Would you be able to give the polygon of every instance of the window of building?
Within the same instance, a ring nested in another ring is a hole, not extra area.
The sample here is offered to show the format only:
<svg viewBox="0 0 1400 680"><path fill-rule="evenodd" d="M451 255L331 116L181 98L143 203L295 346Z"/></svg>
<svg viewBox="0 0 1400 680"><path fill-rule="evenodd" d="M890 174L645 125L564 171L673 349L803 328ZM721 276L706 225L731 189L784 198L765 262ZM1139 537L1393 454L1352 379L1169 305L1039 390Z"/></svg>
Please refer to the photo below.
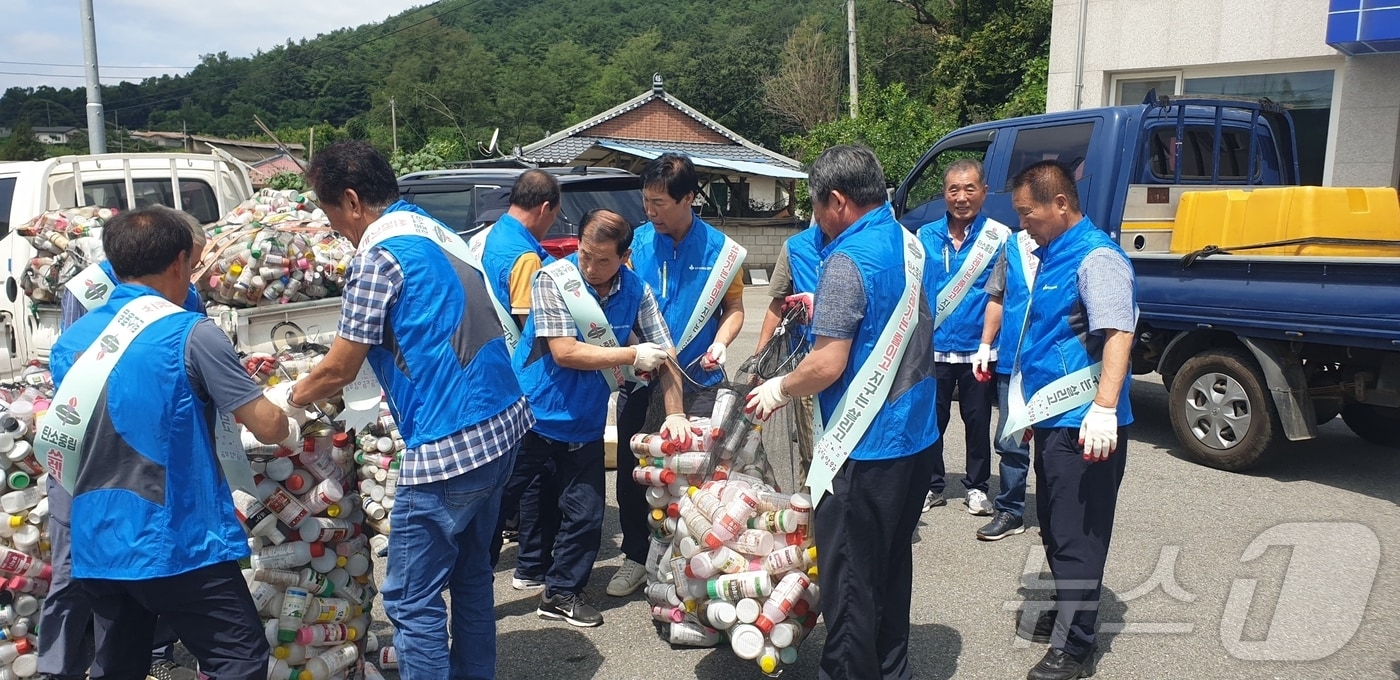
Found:
<svg viewBox="0 0 1400 680"><path fill-rule="evenodd" d="M1157 96L1171 96L1177 92L1177 75L1167 75L1158 77L1124 78L1115 80L1115 103L1119 105L1144 103L1148 93L1154 91Z"/></svg>
<svg viewBox="0 0 1400 680"><path fill-rule="evenodd" d="M1083 178L1084 164L1094 126L1092 121L1072 124L1017 130L1007 175L1008 181L1025 168L1040 161L1054 160L1066 165L1073 174L1076 181Z"/></svg>

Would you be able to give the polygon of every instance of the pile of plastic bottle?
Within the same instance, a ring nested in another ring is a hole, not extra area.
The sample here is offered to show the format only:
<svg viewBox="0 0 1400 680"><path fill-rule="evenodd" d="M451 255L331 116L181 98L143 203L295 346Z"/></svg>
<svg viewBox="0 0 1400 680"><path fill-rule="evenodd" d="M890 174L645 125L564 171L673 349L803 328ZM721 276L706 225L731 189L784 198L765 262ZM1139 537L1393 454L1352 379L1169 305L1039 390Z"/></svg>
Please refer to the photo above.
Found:
<svg viewBox="0 0 1400 680"><path fill-rule="evenodd" d="M377 591L373 578L373 547L363 527L370 522L358 490L358 451L347 433L322 432L304 439L301 452L249 442L257 486L255 495L238 490L233 491L238 517L250 534L252 554L244 574L255 603L264 618L266 634L274 653L268 664L270 680L332 680L378 676L377 670L360 660L367 654L395 658L391 652L384 652L370 628L370 610ZM315 432L315 426L303 429L303 433Z"/></svg>
<svg viewBox="0 0 1400 680"><path fill-rule="evenodd" d="M355 442L357 449L354 458L359 471L359 490L363 498L362 505L365 516L365 525L375 531L376 548L382 548L390 531L389 513L394 506L396 488L402 459L406 446L394 420L386 408L381 408L379 420L357 435Z"/></svg>
<svg viewBox="0 0 1400 680"><path fill-rule="evenodd" d="M33 443L35 423L47 410L54 391L49 371L35 362L21 372L20 384L0 388L0 399L7 407L0 416L0 468L4 469L0 483L0 677L27 678L36 676L38 640L36 630L43 597L48 591L51 574L48 529L47 475L34 454Z"/></svg>
<svg viewBox="0 0 1400 680"><path fill-rule="evenodd" d="M56 303L60 300L63 288L74 276L92 263L102 259L101 228L115 214L114 210L90 206L45 212L18 228L17 232L28 240L37 252L27 265L19 281L24 293L37 303Z"/></svg>
<svg viewBox="0 0 1400 680"><path fill-rule="evenodd" d="M264 189L207 229L209 241L196 274L198 287L209 301L234 307L248 307L304 301L338 296L344 284L345 271L355 250L351 244L331 231L325 214L315 203L315 194L284 190Z"/></svg>
<svg viewBox="0 0 1400 680"><path fill-rule="evenodd" d="M811 502L810 495L781 493L761 448L762 426L748 420L738 407L739 395L732 390L720 389L710 418L691 418L694 436L686 446L655 434L637 434L628 444L639 460L632 479L645 487L653 533L646 565L648 577L646 593L654 618L672 644L710 647L726 641L738 657L754 661L765 674L774 675L797 660L798 646L817 623L820 592L816 582L816 552L810 533Z"/></svg>

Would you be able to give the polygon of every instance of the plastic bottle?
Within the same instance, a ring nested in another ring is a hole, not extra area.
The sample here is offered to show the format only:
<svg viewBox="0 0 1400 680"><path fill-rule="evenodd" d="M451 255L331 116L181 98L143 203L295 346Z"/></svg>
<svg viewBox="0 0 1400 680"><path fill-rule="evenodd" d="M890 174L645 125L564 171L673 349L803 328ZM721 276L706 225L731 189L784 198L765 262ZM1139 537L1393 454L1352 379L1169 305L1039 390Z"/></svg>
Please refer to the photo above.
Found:
<svg viewBox="0 0 1400 680"><path fill-rule="evenodd" d="M769 639L776 647L781 648L790 647L799 642L803 636L803 628L795 622L790 620L786 620L775 624L769 633Z"/></svg>
<svg viewBox="0 0 1400 680"><path fill-rule="evenodd" d="M809 494L803 493L796 493L791 496L790 501L790 507L796 516L796 521L799 526L808 526L810 523L810 516L812 509L811 499Z"/></svg>
<svg viewBox="0 0 1400 680"><path fill-rule="evenodd" d="M331 457L343 470L347 470L353 462L353 450L349 435L343 432L332 435L332 442Z"/></svg>
<svg viewBox="0 0 1400 680"><path fill-rule="evenodd" d="M281 543L285 539L277 529L277 517L254 496L240 489L234 489L232 494L236 515L245 528L251 535L267 537L275 544Z"/></svg>
<svg viewBox="0 0 1400 680"><path fill-rule="evenodd" d="M355 645L348 643L332 649L307 660L302 672L306 677L298 676L298 680L330 680L332 674L353 664L359 658L359 652Z"/></svg>
<svg viewBox="0 0 1400 680"><path fill-rule="evenodd" d="M340 518L312 517L302 523L298 530L301 540L309 542L335 543L358 535L360 530L358 526L347 519Z"/></svg>
<svg viewBox="0 0 1400 680"><path fill-rule="evenodd" d="M309 646L317 646L342 643L347 641L354 642L355 638L351 629L344 624L316 624L301 627L297 632L296 637L297 644Z"/></svg>
<svg viewBox="0 0 1400 680"><path fill-rule="evenodd" d="M381 669L386 670L394 670L398 668L398 662L396 650L393 646L387 646L381 648L378 655L378 664Z"/></svg>
<svg viewBox="0 0 1400 680"><path fill-rule="evenodd" d="M310 595L306 589L294 586L286 588L283 593L282 606L279 614L278 641L284 643L290 643L295 640L297 630L301 627L301 623L306 614L306 608L309 603Z"/></svg>
<svg viewBox="0 0 1400 680"><path fill-rule="evenodd" d="M701 452L685 452L662 458L650 458L646 464L661 467L682 475L696 474L703 471L708 464L710 454Z"/></svg>
<svg viewBox="0 0 1400 680"><path fill-rule="evenodd" d="M0 572L13 576L36 577L46 579L50 578L51 568L37 557L14 549L0 546Z"/></svg>
<svg viewBox="0 0 1400 680"><path fill-rule="evenodd" d="M315 481L313 475L304 469L296 469L282 483L286 490L296 495L306 494L314 485ZM313 515L317 511L312 511Z"/></svg>
<svg viewBox="0 0 1400 680"><path fill-rule="evenodd" d="M289 527L295 529L311 514L307 508L283 487L272 480L266 478L257 483L256 489L260 500L267 508L277 514L278 518Z"/></svg>
<svg viewBox="0 0 1400 680"><path fill-rule="evenodd" d="M697 611L697 615L701 623L718 630L728 630L736 624L737 618L735 606L728 602L720 600L710 600L702 603Z"/></svg>
<svg viewBox="0 0 1400 680"><path fill-rule="evenodd" d="M0 497L0 510L13 515L20 513L36 506L44 496L44 491L38 487L34 486L19 490L9 492Z"/></svg>
<svg viewBox="0 0 1400 680"><path fill-rule="evenodd" d="M735 655L742 659L749 660L757 659L763 651L765 640L762 632L753 625L745 624L737 624L729 633L730 643Z"/></svg>
<svg viewBox="0 0 1400 680"><path fill-rule="evenodd" d="M264 474L266 478L277 482L281 482L287 479L295 470L295 463L289 458L280 456L266 462L264 468Z"/></svg>
<svg viewBox="0 0 1400 680"><path fill-rule="evenodd" d="M780 510L776 511L763 511L749 520L747 524L752 529L760 529L777 534L785 534L795 532L798 526L796 513L789 510Z"/></svg>
<svg viewBox="0 0 1400 680"><path fill-rule="evenodd" d="M762 441L762 425L756 423L749 431L744 441L743 445L735 457L735 463L737 467L741 467L750 464L756 460L757 451Z"/></svg>
<svg viewBox="0 0 1400 680"><path fill-rule="evenodd" d="M744 598L734 603L736 611L736 615L738 623L752 624L757 620L761 613L761 604L756 598Z"/></svg>
<svg viewBox="0 0 1400 680"><path fill-rule="evenodd" d="M250 563L254 569L282 569L299 568L306 565L314 558L319 557L325 554L324 545L317 543L308 543L304 541L291 541L280 545L264 547L251 556Z"/></svg>
<svg viewBox="0 0 1400 680"><path fill-rule="evenodd" d="M739 393L727 388L721 388L716 395L709 420L710 424L710 438L716 440L721 439L724 433L723 426L734 410L738 403Z"/></svg>
<svg viewBox="0 0 1400 680"><path fill-rule="evenodd" d="M668 605L671 606L678 606L682 604L682 599L678 596L675 584L670 584L657 582L646 585L645 594L647 601L654 606Z"/></svg>
<svg viewBox="0 0 1400 680"><path fill-rule="evenodd" d="M685 621L678 623L671 623L669 629L669 640L671 644L678 645L700 647L712 647L718 644L720 636L718 631L694 622Z"/></svg>
<svg viewBox="0 0 1400 680"><path fill-rule="evenodd" d="M633 469L632 476L634 481L640 484L652 486L664 486L672 483L675 479L676 473L671 470L650 466L639 466Z"/></svg>
<svg viewBox="0 0 1400 680"><path fill-rule="evenodd" d="M789 571L803 569L815 559L815 547L804 550L801 546L791 545L774 551L764 556L762 562L764 570L776 576Z"/></svg>
<svg viewBox="0 0 1400 680"><path fill-rule="evenodd" d="M733 602L746 597L767 597L772 591L772 579L766 571L751 571L723 575L706 582L706 595L712 599L722 599Z"/></svg>
<svg viewBox="0 0 1400 680"><path fill-rule="evenodd" d="M771 630L775 624L784 620L788 617L790 611L802 596L810 582L804 574L794 572L786 575L773 590L771 594L763 605L763 611L754 624L766 634Z"/></svg>
<svg viewBox="0 0 1400 680"><path fill-rule="evenodd" d="M339 623L359 615L359 608L346 599L335 597L318 597L313 599L307 608L306 615L304 620L309 623Z"/></svg>
<svg viewBox="0 0 1400 680"><path fill-rule="evenodd" d="M719 573L737 573L746 566L746 561L732 550L723 545L714 550L697 553L690 560L691 571L699 578L708 579Z"/></svg>
<svg viewBox="0 0 1400 680"><path fill-rule="evenodd" d="M713 524L709 532L704 535L703 542L712 549L732 540L745 529L748 518L754 514L757 503L755 495L749 489L741 489L733 501L726 506L724 512L713 518Z"/></svg>
<svg viewBox="0 0 1400 680"><path fill-rule="evenodd" d="M716 493L708 489L702 489L695 487L691 487L688 493L696 508L707 518L712 520L717 514L723 510L724 504Z"/></svg>
<svg viewBox="0 0 1400 680"><path fill-rule="evenodd" d="M773 533L759 529L745 529L726 544L730 548L745 555L762 556L769 555L773 551L774 543Z"/></svg>
<svg viewBox="0 0 1400 680"><path fill-rule="evenodd" d="M635 456L658 457L669 456L680 452L681 448L680 442L667 440L657 434L644 434L640 433L633 436L629 443L631 450Z"/></svg>

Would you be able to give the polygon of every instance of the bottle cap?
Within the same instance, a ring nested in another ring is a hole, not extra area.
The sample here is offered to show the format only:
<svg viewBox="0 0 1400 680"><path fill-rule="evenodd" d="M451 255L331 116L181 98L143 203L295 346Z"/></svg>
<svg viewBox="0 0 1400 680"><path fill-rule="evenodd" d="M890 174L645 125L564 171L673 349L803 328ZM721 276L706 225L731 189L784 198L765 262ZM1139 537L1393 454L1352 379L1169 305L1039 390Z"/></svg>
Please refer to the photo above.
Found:
<svg viewBox="0 0 1400 680"><path fill-rule="evenodd" d="M335 447L342 448L348 446L350 442L350 439L348 433L341 432L333 435L332 440L332 445Z"/></svg>
<svg viewBox="0 0 1400 680"><path fill-rule="evenodd" d="M294 643L296 639L297 630L285 630L279 629L277 637L279 642L288 643Z"/></svg>
<svg viewBox="0 0 1400 680"><path fill-rule="evenodd" d="M309 546L310 553L314 559L324 556L325 552L325 548L323 544L319 542L311 542Z"/></svg>
<svg viewBox="0 0 1400 680"><path fill-rule="evenodd" d="M13 528L21 526L24 522L24 518L20 516L16 515L11 515L8 521L9 526Z"/></svg>
<svg viewBox="0 0 1400 680"><path fill-rule="evenodd" d="M760 614L755 620L754 624L762 633L766 635L770 633L775 625L773 621L769 619L766 615Z"/></svg>
<svg viewBox="0 0 1400 680"><path fill-rule="evenodd" d="M768 654L763 654L759 661L759 666L762 672L769 674L773 673L776 669L778 660L775 656Z"/></svg>

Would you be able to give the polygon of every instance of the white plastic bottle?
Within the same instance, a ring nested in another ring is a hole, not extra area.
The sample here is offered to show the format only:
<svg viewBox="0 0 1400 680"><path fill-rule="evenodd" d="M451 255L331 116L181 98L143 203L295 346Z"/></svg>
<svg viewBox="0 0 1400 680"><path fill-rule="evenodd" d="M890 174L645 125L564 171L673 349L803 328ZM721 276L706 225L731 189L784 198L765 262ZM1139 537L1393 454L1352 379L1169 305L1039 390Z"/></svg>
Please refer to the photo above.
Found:
<svg viewBox="0 0 1400 680"><path fill-rule="evenodd" d="M325 554L324 547L318 543L309 543L302 541L293 541L274 546L266 546L253 555L250 560L251 566L255 569L286 569L299 568L306 565L314 558Z"/></svg>
<svg viewBox="0 0 1400 680"><path fill-rule="evenodd" d="M718 631L706 627L700 624L688 621L677 623L671 623L669 629L669 640L671 644L698 647L712 647L719 643L720 636Z"/></svg>
<svg viewBox="0 0 1400 680"><path fill-rule="evenodd" d="M277 514L278 518L289 527L295 529L311 514L307 508L282 486L269 478L265 478L257 484L256 488L260 501L270 510Z"/></svg>
<svg viewBox="0 0 1400 680"><path fill-rule="evenodd" d="M36 506L40 500L44 498L44 491L36 485L24 489L9 492L0 497L0 510L13 515L26 511Z"/></svg>
<svg viewBox="0 0 1400 680"><path fill-rule="evenodd" d="M706 587L707 596L712 599L722 599L733 602L746 598L767 597L772 591L772 579L766 571L751 571L732 574L726 574L707 582Z"/></svg>
<svg viewBox="0 0 1400 680"><path fill-rule="evenodd" d="M731 648L740 659L751 660L757 659L762 653L765 643L765 639L761 631L753 625L745 624L737 624L729 633Z"/></svg>
<svg viewBox="0 0 1400 680"><path fill-rule="evenodd" d="M763 606L763 612L754 624L765 634L772 630L775 624L786 619L793 606L801 599L810 582L804 574L793 572L786 575L773 590Z"/></svg>
<svg viewBox="0 0 1400 680"><path fill-rule="evenodd" d="M770 554L774 547L774 537L772 533L759 529L745 529L727 543L727 546L736 551L747 555L758 556L764 556Z"/></svg>
<svg viewBox="0 0 1400 680"><path fill-rule="evenodd" d="M310 596L306 589L298 587L287 587L283 594L283 603L279 614L278 639L281 643L292 643L296 638L297 630L301 627L302 621L306 614Z"/></svg>

